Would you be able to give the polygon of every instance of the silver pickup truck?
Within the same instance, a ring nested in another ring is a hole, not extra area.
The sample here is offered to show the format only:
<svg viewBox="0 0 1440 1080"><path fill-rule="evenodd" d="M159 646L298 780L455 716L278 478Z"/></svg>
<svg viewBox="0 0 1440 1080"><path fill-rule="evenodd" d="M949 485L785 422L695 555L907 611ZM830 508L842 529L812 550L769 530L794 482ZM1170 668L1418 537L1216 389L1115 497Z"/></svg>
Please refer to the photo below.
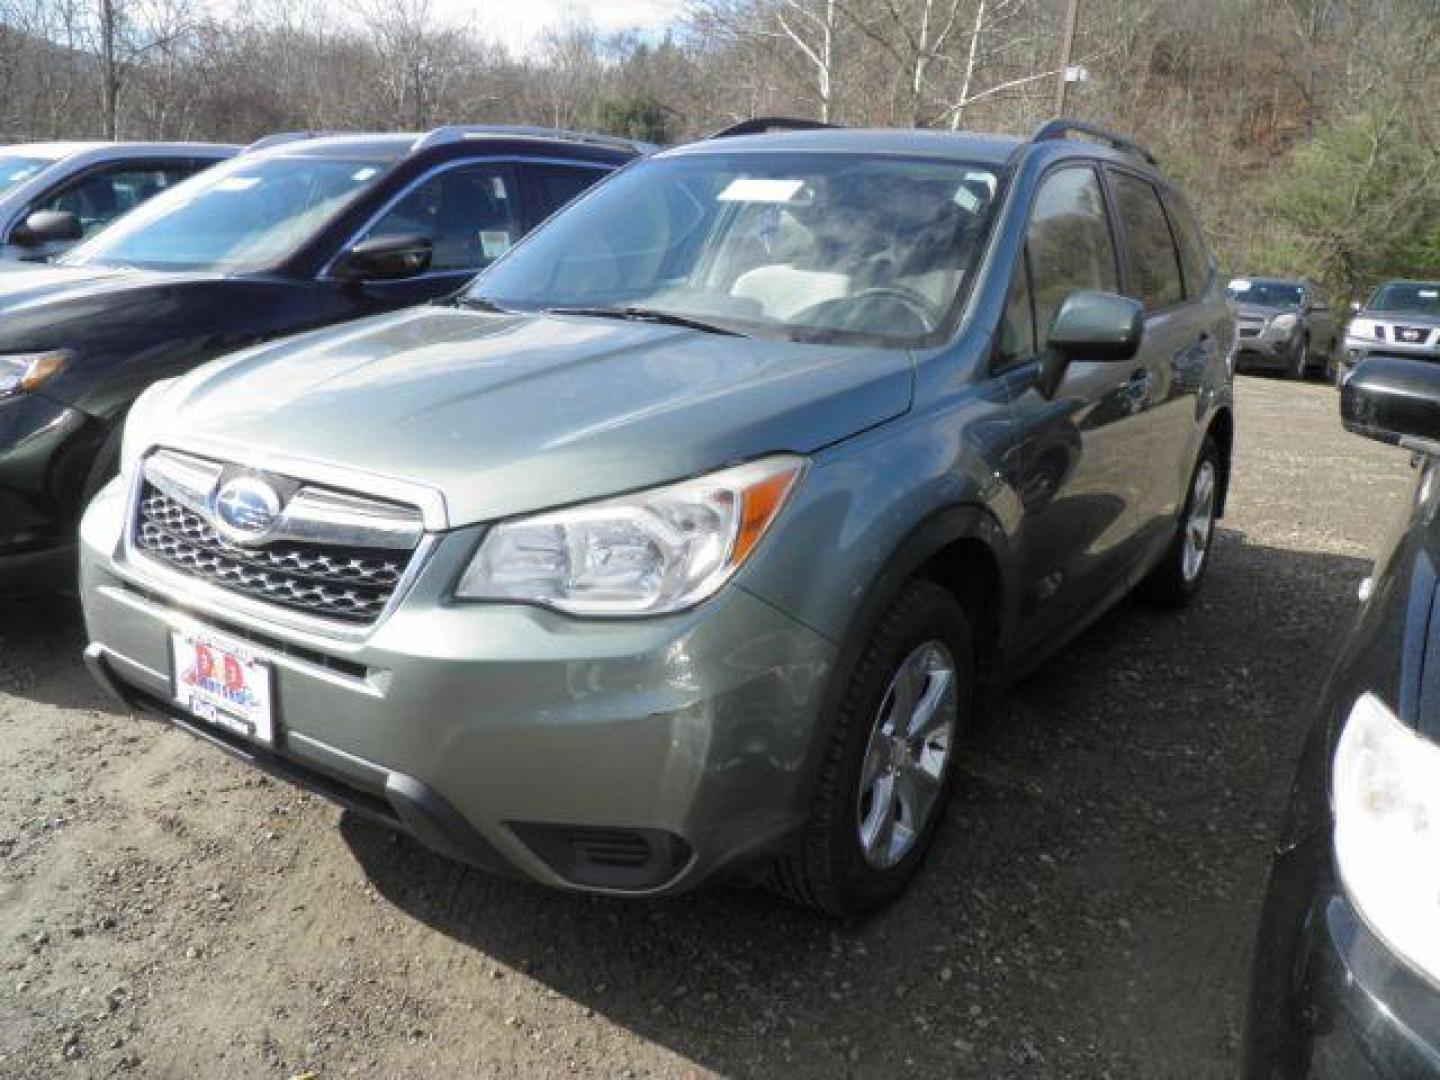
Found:
<svg viewBox="0 0 1440 1080"><path fill-rule="evenodd" d="M1306 281L1248 277L1232 279L1227 289L1237 320L1236 360L1238 371L1257 370L1279 373L1302 379L1314 373L1327 374L1339 338L1334 316L1324 297Z"/></svg>

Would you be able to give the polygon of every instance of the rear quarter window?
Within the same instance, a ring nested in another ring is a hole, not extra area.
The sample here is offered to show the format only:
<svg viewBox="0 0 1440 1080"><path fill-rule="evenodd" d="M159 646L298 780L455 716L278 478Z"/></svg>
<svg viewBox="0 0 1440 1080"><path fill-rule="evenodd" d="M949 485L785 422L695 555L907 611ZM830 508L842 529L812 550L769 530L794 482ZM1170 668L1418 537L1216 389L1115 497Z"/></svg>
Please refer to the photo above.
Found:
<svg viewBox="0 0 1440 1080"><path fill-rule="evenodd" d="M1165 201L1177 242L1186 293L1190 297L1200 296L1208 288L1213 274L1213 265L1200 223L1184 198L1175 193L1166 191Z"/></svg>

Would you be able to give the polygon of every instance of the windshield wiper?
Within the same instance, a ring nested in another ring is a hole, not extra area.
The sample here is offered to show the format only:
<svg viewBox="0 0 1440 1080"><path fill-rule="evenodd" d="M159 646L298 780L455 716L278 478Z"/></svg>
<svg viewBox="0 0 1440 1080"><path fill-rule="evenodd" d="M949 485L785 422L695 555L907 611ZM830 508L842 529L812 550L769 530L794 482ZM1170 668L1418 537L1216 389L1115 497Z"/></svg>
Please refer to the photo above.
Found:
<svg viewBox="0 0 1440 1080"><path fill-rule="evenodd" d="M453 303L460 306L489 313L511 314L515 313L511 309L507 309L484 297L480 296L462 294L453 298Z"/></svg>
<svg viewBox="0 0 1440 1080"><path fill-rule="evenodd" d="M688 328L703 332L731 336L747 336L735 329L682 314L638 306L612 307L593 307L578 306L574 307L553 307L544 309L546 314L619 319L632 321L645 322Z"/></svg>

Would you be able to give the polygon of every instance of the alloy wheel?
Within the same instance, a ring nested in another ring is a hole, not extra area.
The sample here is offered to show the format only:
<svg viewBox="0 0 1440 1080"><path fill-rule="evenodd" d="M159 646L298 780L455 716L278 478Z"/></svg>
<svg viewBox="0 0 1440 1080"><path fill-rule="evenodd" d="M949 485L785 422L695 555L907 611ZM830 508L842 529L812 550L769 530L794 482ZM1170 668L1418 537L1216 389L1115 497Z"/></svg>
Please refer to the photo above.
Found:
<svg viewBox="0 0 1440 1080"><path fill-rule="evenodd" d="M909 853L925 830L937 804L956 737L958 706L957 668L950 651L938 640L927 641L915 648L896 669L877 711L861 769L857 810L857 830L861 848L869 865L881 869L893 867Z"/></svg>
<svg viewBox="0 0 1440 1080"><path fill-rule="evenodd" d="M1216 471L1214 463L1204 459L1197 468L1189 502L1189 508L1184 525L1184 542L1182 562L1182 573L1187 583L1194 582L1203 568L1213 532L1216 486Z"/></svg>

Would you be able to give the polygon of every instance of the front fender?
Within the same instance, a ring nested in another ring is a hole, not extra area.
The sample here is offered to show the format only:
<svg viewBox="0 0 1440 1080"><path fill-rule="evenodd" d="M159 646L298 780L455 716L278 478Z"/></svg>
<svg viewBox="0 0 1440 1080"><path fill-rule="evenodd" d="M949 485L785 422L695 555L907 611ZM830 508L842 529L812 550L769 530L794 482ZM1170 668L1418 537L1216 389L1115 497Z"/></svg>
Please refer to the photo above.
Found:
<svg viewBox="0 0 1440 1080"><path fill-rule="evenodd" d="M1018 517L1013 492L1001 482L991 462L1000 460L1006 440L1013 434L1006 405L973 397L943 411L908 416L818 455L792 503L738 583L835 643L854 640L869 608L886 600L930 555L958 539L973 538L983 542L1006 574L1011 563L1005 523ZM1002 614L1002 633L1010 626L1009 611Z"/></svg>

